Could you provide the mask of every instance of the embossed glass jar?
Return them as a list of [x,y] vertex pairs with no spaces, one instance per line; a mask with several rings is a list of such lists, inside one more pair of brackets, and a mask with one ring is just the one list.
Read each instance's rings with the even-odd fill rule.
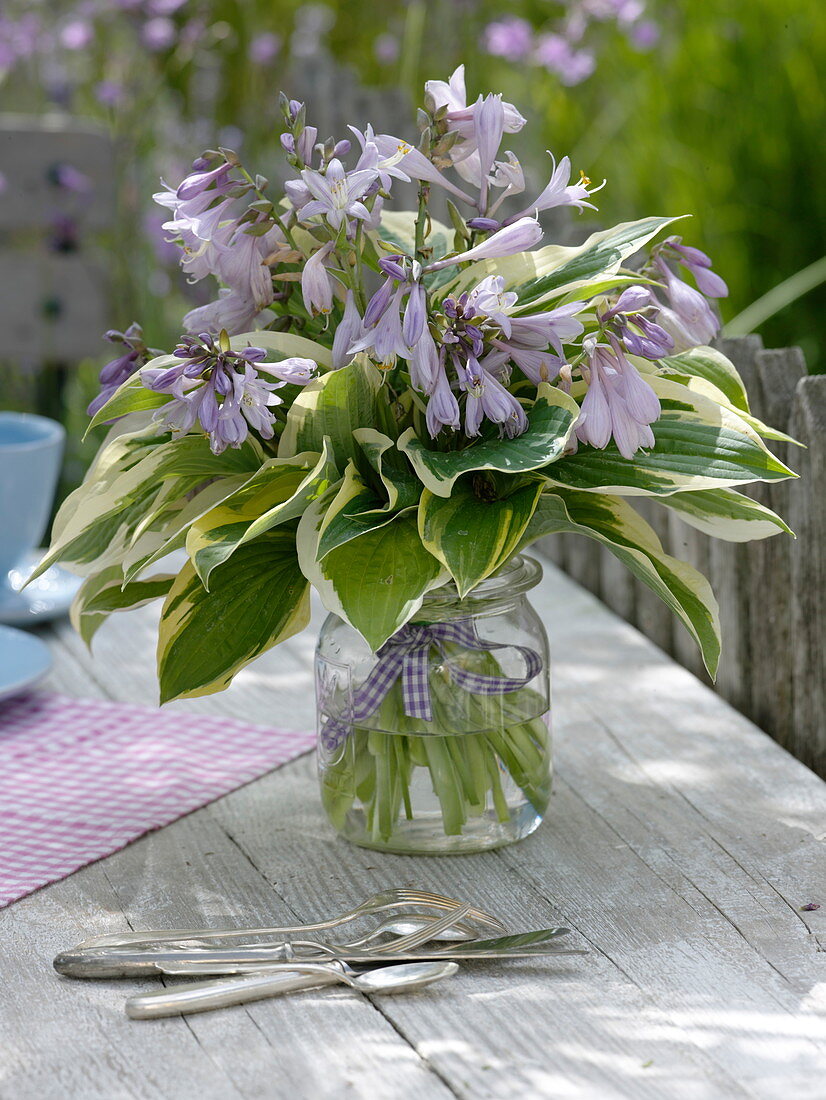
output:
[[505,845],[531,834],[541,822],[548,806],[551,782],[549,659],[546,631],[525,595],[541,578],[541,565],[518,555],[461,600],[453,583],[431,591],[412,620],[374,654],[359,633],[333,613],[324,622],[316,651],[316,689],[319,743],[318,754],[322,801],[335,830],[355,844],[391,852],[418,854],[466,853]]

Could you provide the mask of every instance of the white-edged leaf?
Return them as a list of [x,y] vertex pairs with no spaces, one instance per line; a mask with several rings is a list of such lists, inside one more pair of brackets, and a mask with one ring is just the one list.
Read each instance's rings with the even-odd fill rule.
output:
[[598,540],[676,613],[700,647],[704,662],[711,675],[715,676],[720,654],[720,629],[717,603],[706,579],[692,567],[666,554],[653,529],[640,517],[629,503],[621,498],[591,493],[561,491],[543,494],[523,539],[523,546],[544,535],[563,532],[575,533]]
[[520,473],[536,470],[560,459],[570,438],[579,409],[575,401],[558,388],[543,383],[539,387],[535,404],[528,412],[529,427],[523,434],[513,439],[500,439],[494,428],[489,429],[488,435],[459,451],[434,451],[417,437],[413,429],[409,429],[399,438],[398,447],[410,460],[423,485],[437,496],[449,497],[454,483],[461,475],[474,471],[492,470],[508,473]]
[[283,528],[268,532],[238,549],[231,559],[213,571],[210,591],[205,589],[191,563],[187,562],[173,583],[162,609],[158,644],[158,673],[162,702],[210,694],[225,689],[238,671],[270,648],[306,627],[310,616],[308,585],[298,566],[294,533]]
[[277,354],[268,357],[267,361],[295,357],[311,359],[321,367],[332,368],[332,350],[317,342],[297,334],[259,330],[230,337],[230,345],[233,350],[239,352],[250,346],[256,346]]
[[732,542],[743,542],[763,539],[782,533],[794,534],[781,517],[765,506],[731,488],[718,488],[693,492],[677,493],[658,498],[658,503],[678,513],[683,521],[710,536]]
[[174,574],[162,574],[126,584],[120,567],[116,565],[107,568],[83,582],[74,599],[70,611],[70,617],[73,627],[89,647],[95,634],[111,613],[118,611],[131,610],[166,596],[175,578]]
[[676,492],[726,487],[757,481],[774,481],[796,476],[768,450],[756,432],[737,413],[678,383],[653,375],[646,378],[661,400],[662,416],[652,426],[655,442],[654,449],[638,451],[631,459],[624,459],[612,441],[604,450],[582,445],[575,454],[566,456],[543,471],[551,484],[566,488],[628,496],[641,495],[663,496]]

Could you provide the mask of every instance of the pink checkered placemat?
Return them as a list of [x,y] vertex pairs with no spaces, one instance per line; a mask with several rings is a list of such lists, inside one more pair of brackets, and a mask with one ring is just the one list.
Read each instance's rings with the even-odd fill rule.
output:
[[230,719],[156,710],[113,702],[36,693],[0,704],[0,907],[121,848],[153,828],[159,828],[306,752],[314,745],[315,735],[254,726]]

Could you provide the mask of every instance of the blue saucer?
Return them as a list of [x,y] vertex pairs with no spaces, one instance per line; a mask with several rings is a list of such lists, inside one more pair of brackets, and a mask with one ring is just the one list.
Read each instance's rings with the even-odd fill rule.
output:
[[75,576],[59,566],[53,566],[30,585],[21,591],[26,579],[36,567],[46,551],[32,551],[18,567],[11,571],[0,586],[0,624],[26,626],[51,620],[66,614],[82,582],[81,578]]
[[0,625],[0,701],[22,692],[33,686],[50,670],[52,663],[51,655],[46,645],[38,638],[29,633]]

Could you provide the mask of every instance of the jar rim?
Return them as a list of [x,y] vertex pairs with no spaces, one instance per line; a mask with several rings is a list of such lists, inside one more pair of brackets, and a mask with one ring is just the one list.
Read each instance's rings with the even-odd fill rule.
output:
[[541,564],[533,558],[516,553],[498,570],[483,580],[463,598],[460,598],[455,584],[452,580],[431,590],[425,594],[421,610],[430,612],[436,606],[449,606],[456,609],[469,608],[482,604],[497,603],[503,600],[509,600],[535,587],[541,579],[543,572]]

